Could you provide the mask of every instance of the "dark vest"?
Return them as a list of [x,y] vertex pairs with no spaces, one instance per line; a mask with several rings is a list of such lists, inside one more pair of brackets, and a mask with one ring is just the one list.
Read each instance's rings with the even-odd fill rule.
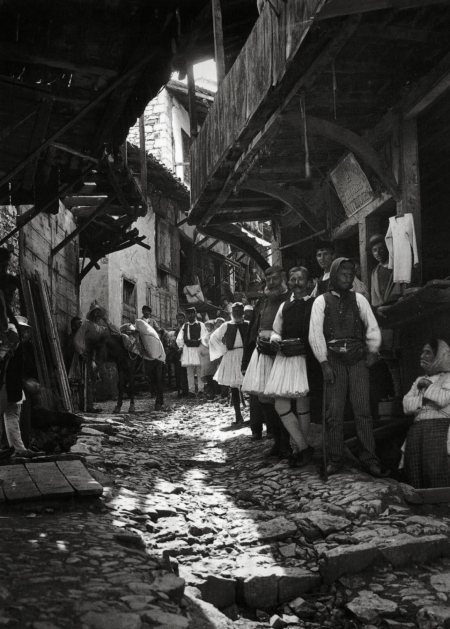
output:
[[[187,324],[189,323],[184,324],[184,342],[187,347],[199,347],[200,345],[201,327],[199,322],[192,324]],[[188,325],[189,327],[189,338],[188,335]]]
[[330,280],[329,278],[326,280],[319,279],[317,286],[318,288],[318,294],[317,296],[324,294],[329,291]]
[[286,292],[272,299],[266,298],[262,306],[260,315],[259,330],[271,330],[277,313],[280,305],[290,298],[291,294],[288,290]]
[[324,294],[325,303],[324,330],[324,335],[327,342],[340,339],[355,339],[364,340],[364,335],[363,324],[360,315],[355,292],[351,291],[339,297],[330,292]]
[[311,299],[305,301],[304,299],[285,302],[282,312],[283,317],[282,340],[299,338],[305,341],[308,337],[308,331],[312,302],[315,300]]
[[228,324],[227,329],[224,335],[223,339],[228,350],[232,350],[233,351],[238,329],[241,335],[242,342],[244,342],[245,337],[248,327],[248,322],[243,321],[242,323],[236,324]]

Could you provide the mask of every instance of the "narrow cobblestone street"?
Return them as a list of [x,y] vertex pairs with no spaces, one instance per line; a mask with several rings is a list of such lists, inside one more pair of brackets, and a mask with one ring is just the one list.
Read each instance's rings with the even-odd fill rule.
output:
[[94,501],[33,504],[4,507],[1,515],[0,626],[39,629],[145,629],[153,627],[176,629],[283,627],[418,627],[425,629],[450,626],[450,519],[446,510],[405,503],[415,499],[414,493],[392,480],[377,480],[354,470],[332,477],[326,485],[318,476],[315,464],[297,470],[264,455],[271,443],[265,439],[252,443],[249,428],[230,429],[233,410],[217,403],[171,400],[170,412],[149,412],[155,403],[146,397],[138,399],[136,415],[111,415],[112,403],[103,404],[104,414],[88,417],[74,449],[84,455],[90,472],[105,486],[103,497]]

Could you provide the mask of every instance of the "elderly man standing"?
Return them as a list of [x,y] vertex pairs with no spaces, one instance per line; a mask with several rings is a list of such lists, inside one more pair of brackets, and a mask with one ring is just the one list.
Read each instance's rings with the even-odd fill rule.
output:
[[268,430],[273,433],[275,440],[275,445],[269,454],[284,457],[290,455],[289,434],[284,427],[274,408],[274,399],[267,397],[264,393],[271,370],[276,352],[270,345],[270,338],[275,317],[279,308],[291,295],[287,288],[285,274],[281,266],[275,265],[265,271],[266,286],[264,290],[265,295],[258,303],[253,312],[245,339],[242,363],[242,370],[245,375],[242,387],[242,391],[258,396]]
[[181,358],[181,366],[186,367],[189,393],[189,397],[195,397],[195,374],[197,374],[199,395],[204,395],[204,384],[201,377],[200,367],[201,365],[199,350],[201,342],[201,338],[207,336],[207,331],[203,322],[197,320],[197,312],[195,307],[186,308],[187,321],[181,327],[176,340],[178,347],[183,350]]
[[375,445],[369,395],[369,367],[376,362],[381,341],[381,333],[368,301],[360,294],[352,290],[355,273],[355,263],[347,258],[338,258],[331,264],[330,275],[330,290],[316,299],[312,308],[309,338],[310,345],[322,368],[327,412],[328,444],[329,463],[326,469],[329,475],[338,473],[342,470],[344,458],[344,409],[348,394],[355,419],[357,437],[359,442],[360,458],[363,469],[373,476],[378,477],[388,475],[380,469],[379,461],[375,453]]

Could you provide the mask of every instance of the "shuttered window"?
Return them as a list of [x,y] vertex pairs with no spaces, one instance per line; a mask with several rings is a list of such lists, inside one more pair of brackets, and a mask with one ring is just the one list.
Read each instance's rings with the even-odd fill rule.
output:
[[124,278],[123,280],[122,303],[122,324],[127,323],[134,323],[136,318],[137,313],[136,292],[136,285],[135,283]]

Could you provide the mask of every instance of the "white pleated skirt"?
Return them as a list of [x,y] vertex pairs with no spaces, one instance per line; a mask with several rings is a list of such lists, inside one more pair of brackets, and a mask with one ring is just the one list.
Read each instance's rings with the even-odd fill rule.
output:
[[190,347],[184,346],[182,355],[181,360],[181,364],[183,367],[192,366],[200,366],[200,358],[199,351],[197,347]]
[[243,381],[242,386],[242,390],[247,393],[259,396],[263,396],[270,374],[275,357],[264,354],[260,354],[256,348],[253,353]]
[[227,352],[222,358],[220,365],[213,378],[221,385],[239,388],[242,384],[244,378],[242,374],[241,367],[243,352],[243,348],[237,348]]
[[286,357],[279,351],[275,358],[272,369],[265,388],[264,395],[268,397],[289,398],[298,398],[307,395],[309,388],[307,373],[305,355]]

